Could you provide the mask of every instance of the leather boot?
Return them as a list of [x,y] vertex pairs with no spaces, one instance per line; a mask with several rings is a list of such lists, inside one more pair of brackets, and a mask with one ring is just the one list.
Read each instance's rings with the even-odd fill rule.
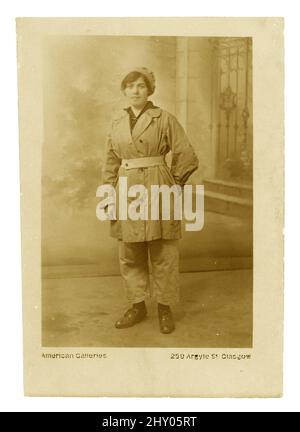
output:
[[175,327],[173,319],[172,312],[169,306],[158,303],[158,313],[160,329],[161,333],[168,334],[174,331]]
[[146,306],[144,300],[143,302],[135,303],[131,308],[126,311],[123,317],[118,320],[115,324],[115,328],[121,329],[131,327],[145,319],[147,314]]

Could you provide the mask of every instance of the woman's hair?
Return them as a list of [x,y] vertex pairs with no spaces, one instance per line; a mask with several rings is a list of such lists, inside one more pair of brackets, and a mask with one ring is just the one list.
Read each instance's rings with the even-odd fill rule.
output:
[[144,81],[147,87],[148,91],[148,96],[152,94],[153,93],[153,89],[151,86],[149,81],[145,75],[141,73],[136,71],[131,71],[133,72],[128,73],[122,81],[121,84],[121,90],[124,91],[128,84],[130,84],[137,80],[137,79],[141,77]]

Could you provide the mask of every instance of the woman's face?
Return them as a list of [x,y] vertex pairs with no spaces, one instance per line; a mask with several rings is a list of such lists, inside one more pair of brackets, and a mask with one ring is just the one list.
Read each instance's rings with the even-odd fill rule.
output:
[[144,80],[141,76],[138,79],[132,82],[127,84],[126,88],[124,90],[125,96],[128,98],[130,105],[137,109],[143,108],[147,101],[148,97],[148,89]]

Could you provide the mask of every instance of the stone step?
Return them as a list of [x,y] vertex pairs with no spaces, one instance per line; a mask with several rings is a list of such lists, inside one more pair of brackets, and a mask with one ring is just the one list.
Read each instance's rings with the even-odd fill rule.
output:
[[206,191],[218,193],[226,195],[238,197],[247,199],[252,200],[253,196],[253,190],[252,186],[240,183],[216,179],[208,179],[204,181],[204,186]]
[[209,211],[222,214],[239,217],[244,217],[251,218],[253,210],[252,199],[247,198],[243,198],[236,196],[232,196],[225,194],[221,193],[213,192],[209,190],[205,189],[204,200],[204,205],[205,211]]

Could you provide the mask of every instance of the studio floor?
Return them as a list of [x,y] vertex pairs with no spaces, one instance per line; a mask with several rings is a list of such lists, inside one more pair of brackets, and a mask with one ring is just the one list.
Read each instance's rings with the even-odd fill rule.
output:
[[119,330],[114,327],[114,322],[124,313],[128,305],[125,298],[121,277],[117,276],[107,276],[86,278],[48,279],[43,280],[42,300],[43,304],[42,313],[43,318],[42,343],[43,347],[189,347],[244,348],[252,346],[252,270],[226,271],[181,273],[181,303],[173,308],[176,327],[175,333],[166,335],[159,332],[156,303],[152,298],[147,299],[148,316],[146,320],[131,328]]

